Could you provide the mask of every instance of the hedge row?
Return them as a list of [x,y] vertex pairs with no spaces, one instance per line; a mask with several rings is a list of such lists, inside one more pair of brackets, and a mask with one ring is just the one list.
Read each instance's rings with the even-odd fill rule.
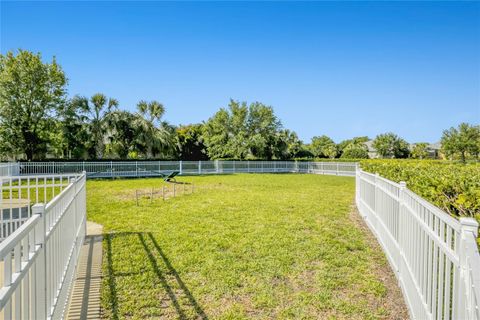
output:
[[452,215],[457,216],[461,216],[476,217],[480,222],[480,164],[477,163],[465,164],[454,163],[442,161],[428,160],[365,160],[360,163],[363,170],[373,173],[377,173],[386,178],[396,182],[405,181],[407,184],[407,188],[411,190]]

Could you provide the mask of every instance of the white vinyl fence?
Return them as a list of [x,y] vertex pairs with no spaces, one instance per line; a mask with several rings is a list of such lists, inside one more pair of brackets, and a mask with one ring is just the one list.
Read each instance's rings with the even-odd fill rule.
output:
[[406,188],[405,182],[398,184],[376,175],[365,172],[359,169],[356,175],[356,202],[360,213],[382,246],[398,279],[411,315],[412,319],[480,319],[480,258],[476,241],[478,233],[478,223],[472,218],[455,219]]
[[[0,266],[3,271],[1,275],[0,302],[0,319],[61,319],[63,315],[79,252],[85,236],[86,216],[86,174],[66,177],[65,176],[55,177],[51,176],[32,181],[35,177],[22,178],[19,182],[19,188],[28,188],[30,196],[35,195],[34,201],[44,201],[50,199],[47,204],[37,203],[31,208],[31,217],[26,220],[0,243]],[[50,181],[54,184],[61,180],[57,187],[62,189],[54,195],[50,184],[44,181]],[[39,186],[33,187],[33,181],[39,182]]]
[[0,242],[16,230],[22,224],[32,216],[32,212],[31,208],[34,203],[46,203],[52,199],[70,184],[70,179],[79,175],[71,173],[72,174],[65,174],[34,176],[27,175],[23,176],[17,176],[13,175],[7,176],[0,176]]
[[19,163],[11,162],[9,163],[0,163],[0,177],[3,176],[14,176],[19,174],[20,165]]
[[235,173],[281,173],[294,172],[355,176],[356,163],[350,162],[308,162],[286,161],[217,161],[117,161],[95,162],[28,162],[20,163],[19,171],[21,175],[33,175],[54,174],[77,173],[85,171],[88,178],[138,177],[159,176],[165,173],[173,171],[179,171],[181,175],[204,174]]

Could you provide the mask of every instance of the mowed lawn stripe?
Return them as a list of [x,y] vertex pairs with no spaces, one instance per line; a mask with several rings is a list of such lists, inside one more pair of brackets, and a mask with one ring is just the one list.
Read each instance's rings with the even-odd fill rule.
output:
[[353,222],[350,215],[354,196],[354,178],[346,177],[293,174],[241,174],[235,175],[181,177],[178,181],[194,183],[196,192],[163,201],[159,196],[152,201],[142,198],[138,207],[135,203],[135,189],[160,189],[165,183],[160,179],[88,181],[88,218],[103,225],[105,234],[102,298],[103,314],[105,318],[120,319],[163,318],[167,319],[192,318],[229,319],[260,318],[266,319],[317,318],[387,318],[392,314],[386,303],[388,289],[375,270],[386,267],[386,262],[379,248],[372,249],[363,232]]

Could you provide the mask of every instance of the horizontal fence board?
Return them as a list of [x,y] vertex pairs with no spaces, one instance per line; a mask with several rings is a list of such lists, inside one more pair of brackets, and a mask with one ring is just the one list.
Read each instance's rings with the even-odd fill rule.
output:
[[356,173],[356,201],[359,212],[381,245],[398,279],[411,315],[412,319],[466,319],[479,320],[480,274],[480,258],[476,241],[478,234],[478,224],[473,218],[462,218],[457,220],[406,188],[405,184],[392,182],[382,177],[358,169]]

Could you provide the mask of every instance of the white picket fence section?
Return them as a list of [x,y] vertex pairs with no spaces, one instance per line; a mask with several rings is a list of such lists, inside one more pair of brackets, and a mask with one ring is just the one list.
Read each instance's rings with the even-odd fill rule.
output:
[[36,203],[46,203],[58,194],[62,192],[65,187],[70,183],[70,179],[79,175],[73,174],[48,175],[36,176],[0,176],[0,242],[16,230],[22,224],[32,216],[31,206]]
[[[47,204],[38,203],[32,206],[31,217],[0,243],[0,268],[4,271],[0,275],[1,279],[0,298],[0,319],[62,319],[79,252],[85,236],[86,226],[86,174],[74,176],[70,176],[67,184],[60,184],[61,191],[54,196],[51,191],[43,193],[43,199],[52,198]],[[38,181],[64,181],[65,176],[57,177],[43,177]],[[26,187],[24,182],[31,184],[34,177],[29,177],[18,184],[22,187]],[[30,185],[31,189],[35,195],[38,189]],[[35,201],[42,200],[40,192]],[[39,189],[45,188],[41,182]],[[47,188],[53,188],[47,182]]]
[[88,178],[140,177],[159,176],[167,172],[175,171],[179,171],[181,175],[210,174],[231,173],[282,173],[293,172],[327,174],[350,176],[355,176],[356,163],[350,162],[308,162],[286,161],[217,161],[117,161],[95,162],[28,162],[20,163],[19,171],[21,175],[35,175],[54,174],[77,173],[85,171]]
[[84,162],[25,162],[20,164],[20,174],[52,174],[86,172],[89,178],[139,177],[159,176],[166,172],[179,171],[180,175],[232,173],[267,173],[296,172],[355,176],[356,163],[350,162],[309,162],[287,161],[222,161],[216,160],[214,161],[116,161],[92,162],[88,161]]
[[15,162],[11,162],[9,163],[0,163],[0,177],[3,176],[14,176],[19,175],[20,168],[20,164]]
[[472,218],[455,219],[406,188],[405,182],[399,184],[359,169],[356,175],[356,203],[360,213],[380,243],[398,279],[411,315],[412,319],[471,319],[480,320],[480,258],[476,241],[478,234],[478,223]]

